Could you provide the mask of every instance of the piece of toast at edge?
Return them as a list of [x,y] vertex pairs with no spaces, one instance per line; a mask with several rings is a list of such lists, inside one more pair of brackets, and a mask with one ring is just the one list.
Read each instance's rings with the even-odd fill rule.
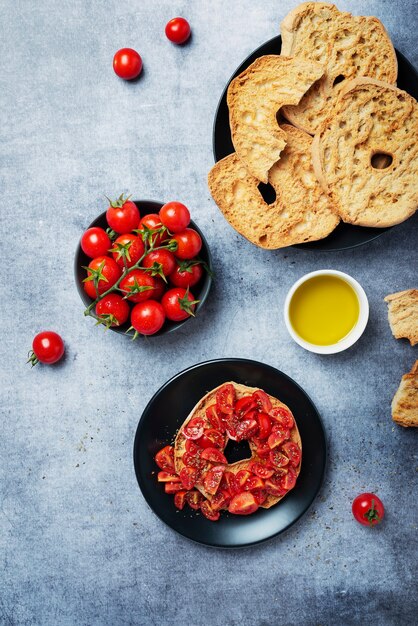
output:
[[297,104],[309,88],[323,73],[323,67],[318,63],[300,58],[288,58],[278,55],[266,55],[257,59],[243,72],[230,83],[227,94],[232,141],[236,152],[251,174],[259,180],[267,183],[268,173],[273,164],[279,160],[280,155],[286,144],[286,134],[278,125],[276,114],[285,104]]
[[396,392],[392,401],[392,419],[398,424],[404,427],[418,427],[418,359],[414,364],[410,372],[402,376],[401,382]]
[[[312,145],[312,159],[315,173],[323,188],[328,191],[334,208],[344,222],[367,227],[388,227],[399,223],[412,216],[418,206],[418,120],[418,104],[412,96],[392,85],[369,78],[358,78],[345,82],[329,116],[314,138]],[[387,163],[381,163],[386,154]]]
[[392,84],[396,83],[398,68],[396,54],[388,33],[381,22],[375,17],[354,16],[346,12],[340,12],[333,4],[317,2],[308,2],[300,5],[290,12],[281,23],[282,47],[281,53],[285,56],[295,56],[319,62],[323,65],[325,71],[323,77],[316,82],[303,97],[298,106],[284,106],[283,113],[292,124],[314,135],[327,117],[334,98],[345,81],[360,76],[366,76]]
[[[184,465],[182,461],[182,457],[185,451],[185,445],[186,439],[182,433],[182,430],[193,417],[200,417],[209,425],[206,415],[206,409],[212,404],[216,403],[216,391],[226,384],[232,384],[235,389],[237,399],[255,392],[258,388],[249,387],[232,381],[227,381],[207,393],[194,407],[180,428],[177,434],[174,445],[174,459],[176,471],[178,475]],[[246,467],[250,459],[244,459],[228,466],[228,470],[235,474]],[[302,451],[302,443],[294,416],[294,426],[291,431],[291,440],[298,444]],[[269,508],[281,500],[284,496],[279,497],[268,495],[266,501],[260,506],[263,508]],[[278,399],[268,394],[273,407],[284,407],[293,415],[289,408]],[[195,486],[209,501],[214,497],[206,493],[202,486]],[[254,454],[255,460],[262,460],[257,457],[255,451],[255,446],[249,442],[250,449]],[[299,476],[302,460],[295,472]]]
[[388,317],[391,330],[393,335],[396,339],[405,338],[409,340],[412,347],[418,343],[418,289],[411,289],[387,295],[384,299],[388,304]]
[[258,188],[259,181],[249,173],[235,153],[226,157],[214,165],[208,177],[208,183],[213,198],[231,226],[252,243],[264,249],[274,249],[324,238],[335,229],[340,220],[333,209],[327,194],[323,192],[315,177],[311,160],[311,151],[312,137],[305,132],[288,125],[282,125],[287,137],[287,145],[281,155],[281,159],[269,170],[269,181],[276,191],[276,201],[269,205],[265,202]]

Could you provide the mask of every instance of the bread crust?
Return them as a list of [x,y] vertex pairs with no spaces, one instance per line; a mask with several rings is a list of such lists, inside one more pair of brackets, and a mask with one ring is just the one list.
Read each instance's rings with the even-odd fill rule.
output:
[[409,340],[412,347],[418,343],[418,289],[410,289],[387,295],[384,299],[388,304],[388,318],[392,333],[396,339],[405,338]]
[[[250,387],[231,381],[222,384],[208,392],[203,398],[201,398],[184,421],[177,434],[174,445],[174,454],[175,468],[178,475],[184,466],[182,459],[185,449],[186,438],[182,433],[183,428],[187,425],[190,420],[195,417],[200,417],[209,425],[206,415],[206,409],[216,401],[216,392],[226,384],[232,384],[235,390],[237,399],[251,394],[260,388]],[[282,407],[288,410],[292,415],[294,419],[294,426],[291,431],[291,440],[295,442],[302,451],[302,443],[295,419],[289,407],[273,396],[267,394],[274,407]],[[249,445],[253,455],[251,458],[242,460],[232,464],[228,465],[227,469],[235,474],[242,469],[246,468],[250,460],[261,460],[256,454],[256,446],[249,440]],[[268,495],[266,501],[260,506],[263,508],[269,508],[281,500],[285,496],[279,497]],[[196,488],[210,501],[213,497],[205,491],[202,485],[196,485]],[[297,476],[299,476],[302,460],[297,468],[295,468]],[[225,446],[227,441],[227,437],[225,437]]]
[[406,427],[418,427],[418,359],[414,364],[410,372],[402,376],[401,382],[398,389],[395,394],[392,403],[392,419],[401,426]]

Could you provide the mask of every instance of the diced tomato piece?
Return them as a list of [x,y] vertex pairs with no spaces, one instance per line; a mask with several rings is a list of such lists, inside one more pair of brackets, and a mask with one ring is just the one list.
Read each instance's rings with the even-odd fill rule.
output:
[[180,482],[180,477],[176,474],[172,474],[165,471],[159,471],[157,477],[158,482]]
[[252,475],[251,471],[247,470],[239,470],[235,476],[236,487],[238,491],[243,491],[246,484],[248,480]]
[[216,394],[216,404],[218,412],[229,415],[234,413],[234,409],[236,396],[235,389],[231,383],[227,383],[218,390]]
[[257,421],[253,419],[245,419],[238,424],[235,431],[237,441],[247,440],[257,433],[259,427]]
[[288,457],[276,449],[270,451],[269,458],[269,463],[275,468],[279,468],[287,466],[289,464],[289,460]]
[[187,501],[186,497],[187,493],[187,491],[183,490],[176,493],[175,492],[174,500],[174,504],[177,509],[182,510],[184,507]]
[[228,438],[234,441],[238,441],[236,433],[234,429],[231,429],[227,427],[226,432]]
[[271,419],[267,413],[259,412],[257,417],[259,426],[258,438],[262,440],[267,438],[270,434],[272,428]]
[[213,429],[205,429],[203,434],[198,442],[201,447],[204,448],[212,447],[224,449],[225,439],[223,434],[219,430]]
[[214,509],[211,505],[211,504],[208,500],[204,500],[201,504],[201,510],[204,516],[211,521],[216,521],[219,519],[220,515],[219,511]]
[[268,478],[274,474],[274,469],[266,466],[259,462],[256,461],[251,463],[251,471],[257,476],[263,479],[264,479]]
[[282,485],[284,489],[289,490],[293,488],[295,486],[297,477],[295,470],[291,467],[288,468],[288,472],[282,479]]
[[169,483],[164,483],[164,488],[166,493],[171,494],[175,493],[184,489],[183,485],[179,482],[167,482]]
[[197,442],[189,439],[186,439],[185,446],[186,451],[192,454],[192,455],[196,455],[201,449]]
[[294,424],[294,420],[289,410],[284,407],[274,407],[269,413],[269,415],[283,427],[287,429],[293,428]]
[[282,450],[286,455],[289,459],[292,466],[298,467],[301,459],[301,451],[299,447],[296,443],[292,441],[288,441],[282,445]]
[[273,476],[265,480],[265,488],[268,494],[272,495],[276,497],[281,497],[287,493],[287,489],[283,488],[281,480],[276,478]]
[[248,478],[243,489],[251,491],[259,489],[264,489],[264,480],[258,476],[252,475]]
[[225,428],[223,421],[219,416],[217,411],[216,404],[214,404],[209,406],[206,410],[206,416],[212,427],[213,428],[220,431],[220,432],[224,432]]
[[253,399],[254,399],[258,408],[263,412],[268,413],[272,409],[272,405],[271,401],[269,397],[265,392],[261,390],[256,390],[252,395]]
[[184,465],[195,468],[198,470],[202,468],[204,464],[203,464],[200,454],[193,454],[189,452],[185,452],[182,457],[182,462],[183,460]]
[[[231,495],[235,495],[238,491],[236,478],[234,473],[229,471],[225,471],[221,482],[226,484],[226,488],[230,493]],[[224,484],[222,484],[221,488],[224,489]]]
[[271,449],[274,449],[285,441],[289,439],[290,435],[290,431],[279,427],[275,427],[278,425],[275,425],[272,430],[272,432],[268,438],[268,444]]
[[270,450],[270,446],[269,446],[267,441],[262,444],[258,445],[256,450],[259,457],[264,458],[268,457]]
[[201,455],[202,460],[210,461],[211,462],[222,464],[227,464],[228,462],[224,455],[218,448],[209,447],[204,449]]
[[174,459],[174,450],[173,446],[167,445],[158,452],[155,457],[155,461],[159,468],[162,470],[175,472]]
[[180,475],[180,479],[183,486],[186,490],[191,490],[194,486],[196,482],[198,474],[196,468],[192,467],[186,467],[181,468]]
[[211,501],[212,508],[216,511],[227,508],[231,499],[229,492],[218,489],[218,491],[213,497]]
[[253,495],[256,501],[259,506],[264,503],[267,498],[267,492],[263,489],[256,489],[251,492]]
[[254,513],[258,508],[258,504],[254,496],[251,492],[243,492],[234,496],[231,501],[228,508],[229,512],[234,514],[243,515],[248,515]]
[[190,420],[187,425],[183,428],[183,432],[184,436],[188,439],[195,440],[199,439],[203,435],[204,427],[204,419],[196,417]]
[[221,481],[223,474],[225,470],[225,466],[221,465],[217,465],[219,466],[215,466],[206,473],[203,479],[203,484],[205,491],[211,495],[213,495],[216,493]]
[[196,510],[200,509],[200,505],[203,500],[203,496],[200,492],[196,490],[191,490],[193,491],[188,491],[186,494],[186,500],[189,505],[192,509]]
[[239,419],[243,419],[245,415],[256,407],[256,402],[252,396],[245,396],[236,401],[235,407],[235,414]]

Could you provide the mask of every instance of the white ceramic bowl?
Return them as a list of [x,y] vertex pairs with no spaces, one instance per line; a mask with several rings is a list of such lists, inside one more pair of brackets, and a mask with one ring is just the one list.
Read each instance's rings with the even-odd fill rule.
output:
[[[369,306],[367,297],[365,291],[357,281],[347,274],[336,270],[318,270],[305,275],[295,282],[287,294],[284,306],[284,316],[287,329],[294,341],[307,350],[319,354],[334,354],[345,350],[351,347],[362,335],[367,325],[369,314]],[[327,345],[317,345],[306,341],[296,333],[290,321],[289,312],[290,303],[295,292],[301,284],[314,277],[325,275],[330,275],[337,276],[345,280],[354,290],[358,298],[359,304],[359,314],[358,321],[349,334],[335,344]]]

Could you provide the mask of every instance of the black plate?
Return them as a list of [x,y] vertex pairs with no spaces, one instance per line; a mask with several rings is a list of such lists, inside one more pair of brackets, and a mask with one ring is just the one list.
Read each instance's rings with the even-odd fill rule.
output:
[[[245,359],[219,359],[198,364],[178,374],[166,383],[154,396],[145,409],[138,425],[134,445],[134,465],[138,482],[146,501],[159,518],[177,532],[194,541],[211,546],[227,548],[250,546],[271,538],[286,530],[306,512],[320,489],[326,464],[326,441],[321,419],[311,400],[298,384],[283,373],[268,365]],[[269,509],[261,509],[246,518],[222,512],[219,522],[210,522],[200,513],[186,507],[180,512],[174,507],[173,496],[165,493],[163,485],[157,482],[157,467],[154,461],[155,454],[163,446],[172,443],[176,432],[198,400],[210,390],[223,383],[231,380],[242,384],[261,388],[286,403],[295,415],[302,440],[302,468],[295,487],[281,502]],[[225,452],[230,462],[250,456],[247,443],[248,454],[243,453],[244,441],[229,452],[230,442]]]
[[[212,284],[212,259],[207,241],[202,232],[195,223],[191,220],[189,226],[198,232],[202,240],[202,248],[198,256],[208,265],[211,273],[204,272],[200,281],[191,290],[196,299],[199,300],[195,313],[198,315],[206,300]],[[82,266],[87,266],[91,260],[83,251],[79,242],[76,253],[74,268],[76,285],[79,294],[86,308],[94,301],[86,294],[83,288],[83,280],[86,275],[86,271]],[[134,200],[140,212],[141,217],[153,213],[158,213],[164,203],[154,201],[144,200]],[[150,338],[169,333],[179,328],[193,318],[190,317],[180,322],[174,322],[166,320],[161,330],[148,338]],[[87,228],[96,227],[100,227],[106,230],[108,226],[106,219],[106,212],[102,212]],[[132,337],[135,331],[126,332],[130,325],[129,319],[125,324],[118,327],[111,327],[109,330]]]
[[[215,162],[234,152],[229,123],[229,116],[227,102],[227,90],[230,82],[260,56],[272,54],[280,54],[281,48],[281,37],[277,36],[265,43],[253,52],[237,69],[227,84],[219,102],[215,117],[213,132],[213,149]],[[373,240],[381,235],[390,228],[375,228],[355,226],[341,222],[333,232],[322,240],[294,246],[298,248],[334,251],[357,247]],[[410,94],[418,100],[418,73],[411,64],[400,52],[396,50],[398,65],[398,77],[397,86]]]

